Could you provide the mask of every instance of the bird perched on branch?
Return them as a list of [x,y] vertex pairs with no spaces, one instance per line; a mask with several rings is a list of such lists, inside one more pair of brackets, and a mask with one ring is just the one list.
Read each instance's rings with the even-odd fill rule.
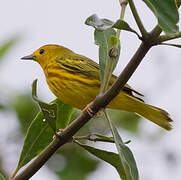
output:
[[[84,56],[75,53],[71,50],[62,46],[56,45],[46,45],[41,47],[30,55],[22,58],[22,59],[27,60],[33,60],[39,63],[43,70],[49,87],[56,97],[66,104],[71,105],[79,109],[85,109],[86,105],[93,101],[98,94],[100,90],[100,85],[101,85],[99,73],[99,65],[90,59]],[[169,131],[172,127],[170,123],[172,121],[167,112],[161,109],[147,104],[143,102],[140,98],[135,96],[134,94],[141,95],[141,94],[133,89],[127,84],[126,84],[117,96],[108,104],[107,108],[124,110],[126,111],[133,112],[155,123],[165,129]],[[114,75],[112,75],[109,86],[111,86],[117,77]]]

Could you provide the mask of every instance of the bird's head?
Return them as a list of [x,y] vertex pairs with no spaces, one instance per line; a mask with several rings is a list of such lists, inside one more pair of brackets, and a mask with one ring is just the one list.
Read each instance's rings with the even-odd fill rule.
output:
[[64,54],[68,49],[62,46],[56,45],[46,45],[41,47],[35,51],[30,55],[22,57],[21,59],[26,60],[33,60],[37,62],[43,67],[45,66],[52,61],[53,61],[57,58]]

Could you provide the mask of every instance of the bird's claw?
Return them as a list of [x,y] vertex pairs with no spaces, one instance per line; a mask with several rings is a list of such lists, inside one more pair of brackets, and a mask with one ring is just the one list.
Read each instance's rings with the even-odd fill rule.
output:
[[104,108],[101,108],[96,114],[91,108],[92,102],[90,103],[83,109],[83,114],[84,112],[88,113],[91,118],[95,118],[97,115],[101,115],[104,110]]

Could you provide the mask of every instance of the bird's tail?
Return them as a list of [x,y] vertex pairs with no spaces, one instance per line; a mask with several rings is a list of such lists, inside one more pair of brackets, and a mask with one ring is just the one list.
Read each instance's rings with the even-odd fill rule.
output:
[[108,107],[109,108],[116,109],[120,109],[135,113],[149,120],[163,128],[167,130],[171,130],[172,129],[172,125],[170,123],[172,120],[167,112],[159,108],[149,105],[145,103],[141,100],[133,96],[126,94],[120,93],[120,95],[114,99],[113,100]]
[[135,113],[149,120],[158,125],[167,130],[171,130],[172,129],[172,125],[169,123],[173,121],[172,120],[169,116],[169,114],[165,111],[161,109],[144,103],[140,102],[141,104],[141,108],[138,108]]

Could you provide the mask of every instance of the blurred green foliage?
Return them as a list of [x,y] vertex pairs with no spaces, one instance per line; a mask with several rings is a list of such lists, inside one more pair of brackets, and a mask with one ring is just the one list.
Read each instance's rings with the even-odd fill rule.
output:
[[94,158],[91,156],[84,150],[74,144],[70,143],[69,143],[59,150],[58,154],[59,153],[64,156],[66,162],[64,167],[62,170],[56,171],[56,173],[60,178],[62,180],[74,180],[72,179],[81,180],[85,180],[87,176],[88,175],[96,169],[99,161]]
[[34,118],[38,112],[39,110],[38,106],[32,99],[32,97],[30,93],[24,93],[26,94],[22,94],[16,95],[12,101],[12,106],[15,111],[16,114],[19,120],[21,129],[23,133],[27,133],[26,132],[31,122]]
[[117,126],[122,128],[132,133],[138,133],[139,131],[139,123],[141,118],[137,115],[133,113],[125,111],[117,110],[109,110],[109,114],[111,114],[111,120],[112,118],[113,122],[115,122]]
[[0,47],[0,60],[2,60],[4,56],[13,45],[18,41],[18,37],[16,36],[15,36],[11,38],[5,42],[4,41]]
[[[6,41],[1,43],[0,48],[0,62],[2,62],[3,61],[3,57],[7,54],[11,47],[17,42],[19,38],[16,36],[10,38]],[[5,110],[6,108],[6,107],[1,101],[1,96],[0,99],[0,110]]]
[[[16,36],[14,37],[9,38],[7,41],[1,43],[0,48],[0,62],[2,62],[4,55],[6,55],[9,49],[17,42],[18,38]],[[8,175],[6,171],[3,166],[2,162],[2,158],[0,153],[0,180],[4,180],[8,178],[4,178],[9,176]],[[8,109],[8,108],[3,102],[2,104],[2,100],[1,98],[3,97],[0,97],[0,111],[4,111]],[[2,85],[1,89],[3,87]]]
[[7,178],[7,173],[3,166],[2,157],[0,157],[0,180],[6,180]]
[[0,172],[0,180],[5,180],[5,177],[4,177],[3,173]]
[[5,107],[3,104],[0,104],[0,110],[3,110]]

